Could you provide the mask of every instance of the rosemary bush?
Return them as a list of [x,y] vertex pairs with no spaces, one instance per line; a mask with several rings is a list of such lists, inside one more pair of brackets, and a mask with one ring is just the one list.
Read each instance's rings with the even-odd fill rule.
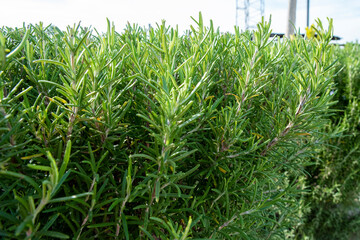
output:
[[326,130],[333,135],[327,140],[319,155],[315,165],[309,171],[313,177],[308,180],[311,187],[311,193],[306,201],[309,203],[310,207],[306,223],[303,228],[303,234],[316,239],[349,239],[354,233],[359,234],[360,230],[360,222],[359,201],[360,185],[358,184],[360,180],[359,168],[360,146],[360,134],[359,123],[360,119],[359,110],[360,86],[360,45],[357,43],[348,43],[342,48],[338,47],[335,52],[335,56],[338,60],[337,69],[337,73],[334,79],[337,87],[337,92],[334,98],[338,103],[333,107],[338,110]]
[[333,49],[329,44],[332,34],[332,21],[325,30],[319,20],[316,30],[319,37],[311,41],[302,38],[286,39],[270,39],[270,23],[263,21],[254,32],[222,33],[211,24],[205,27],[201,15],[184,35],[163,23],[149,30],[130,23],[121,34],[109,22],[107,32],[102,34],[90,29],[75,26],[63,31],[53,26],[34,25],[18,29],[2,28],[0,38],[0,133],[0,236],[6,239],[74,238],[129,239],[273,239],[291,236],[302,221],[303,201],[302,194],[305,188],[305,168],[314,162],[312,157],[326,137],[324,128],[328,122],[328,109],[332,105],[333,75],[334,70]]

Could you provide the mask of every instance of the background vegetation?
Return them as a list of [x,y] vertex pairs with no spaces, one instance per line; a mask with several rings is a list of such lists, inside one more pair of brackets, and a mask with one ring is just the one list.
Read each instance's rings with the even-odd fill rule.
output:
[[36,25],[18,29],[2,28],[0,37],[0,236],[6,239],[98,238],[105,239],[264,239],[317,237],[324,217],[331,222],[326,214],[339,214],[343,217],[339,224],[356,223],[357,211],[345,212],[355,203],[358,193],[357,127],[358,121],[357,104],[358,88],[353,88],[359,79],[358,55],[349,53],[360,50],[358,45],[347,45],[343,50],[331,45],[332,21],[326,30],[319,21],[315,30],[317,38],[270,39],[270,23],[260,23],[257,31],[241,33],[237,28],[235,34],[222,33],[211,24],[205,28],[201,15],[184,35],[163,23],[155,28],[147,29],[129,24],[123,33],[117,33],[109,22],[107,33],[100,34],[93,30],[76,26],[63,31],[53,26]]
[[336,74],[334,78],[337,91],[334,97],[337,103],[334,107],[336,113],[331,119],[331,123],[325,130],[332,135],[326,142],[316,160],[316,165],[307,169],[312,177],[308,179],[311,193],[306,200],[310,206],[307,222],[303,227],[305,234],[317,239],[348,239],[352,236],[356,239],[360,237],[359,186],[360,169],[359,162],[359,146],[360,142],[359,135],[360,127],[359,129],[360,65],[360,45],[357,43],[348,43],[343,47],[338,47],[335,52],[335,56],[338,60]]

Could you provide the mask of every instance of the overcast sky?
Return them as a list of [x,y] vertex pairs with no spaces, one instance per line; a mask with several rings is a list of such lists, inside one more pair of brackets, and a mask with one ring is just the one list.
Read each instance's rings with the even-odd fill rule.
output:
[[[232,31],[235,24],[236,8],[236,0],[139,0],[0,0],[0,26],[21,27],[23,22],[27,23],[38,23],[40,20],[46,24],[53,24],[63,29],[68,25],[72,25],[80,21],[83,26],[92,26],[101,31],[106,30],[106,17],[115,23],[116,30],[121,32],[127,22],[133,23],[137,23],[142,26],[154,25],[163,19],[172,26],[178,25],[180,30],[188,29],[190,24],[194,24],[190,16],[197,18],[199,10],[201,11],[206,22],[212,19],[215,25],[219,27],[222,32],[228,31]],[[342,42],[360,40],[360,0],[310,0],[310,23],[313,23],[315,18],[319,18],[325,23],[327,22],[326,17],[334,18],[334,34],[343,38]],[[272,26],[273,32],[282,33],[285,31],[287,14],[288,0],[265,0],[265,18],[268,19],[272,14]],[[307,0],[297,0],[297,12],[296,27],[303,33],[306,26],[306,4]],[[244,0],[239,0],[240,3]]]

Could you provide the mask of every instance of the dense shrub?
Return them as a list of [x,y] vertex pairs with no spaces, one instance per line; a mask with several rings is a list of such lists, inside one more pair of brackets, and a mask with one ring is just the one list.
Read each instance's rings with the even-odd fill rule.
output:
[[37,25],[19,29],[2,28],[0,39],[1,68],[0,73],[0,169],[0,235],[6,239],[68,238],[171,239],[199,238],[216,239],[272,239],[294,236],[296,227],[302,222],[303,202],[307,166],[313,163],[313,157],[328,134],[323,130],[329,121],[328,110],[332,103],[333,77],[333,48],[329,44],[332,32],[331,21],[326,32],[318,21],[317,38],[310,41],[302,38],[286,39],[270,39],[270,23],[262,22],[254,32],[221,33],[212,26],[205,27],[200,15],[195,27],[181,35],[176,28],[170,28],[163,23],[156,28],[146,29],[131,24],[120,34],[109,24],[105,35],[78,26],[62,31],[52,26]]
[[315,239],[349,239],[351,235],[360,234],[360,203],[359,205],[360,181],[360,160],[360,130],[359,126],[360,118],[359,106],[360,92],[360,45],[356,43],[348,43],[343,47],[337,47],[334,56],[338,60],[335,80],[337,92],[334,98],[338,103],[333,107],[338,111],[332,116],[332,120],[326,130],[333,135],[329,138],[318,156],[316,164],[308,169],[313,178],[309,178],[309,182],[311,193],[306,200],[310,206],[307,221],[303,228],[304,234]]

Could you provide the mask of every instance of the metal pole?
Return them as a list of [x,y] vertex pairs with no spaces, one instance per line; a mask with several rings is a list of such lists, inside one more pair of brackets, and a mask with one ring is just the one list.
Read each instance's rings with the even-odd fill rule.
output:
[[307,0],[307,27],[309,27],[309,16],[310,4],[310,0]]
[[245,6],[245,29],[248,30],[250,25],[249,20],[250,20],[249,17],[249,7],[250,3],[249,5],[249,0],[245,0],[244,2]]
[[234,21],[236,21],[235,25],[238,26],[238,10],[239,12],[238,8],[239,10],[238,4],[238,0],[236,0],[236,20]]
[[287,28],[285,33],[286,35],[286,37],[290,37],[290,35],[294,34],[294,26],[296,22],[296,0],[289,0],[288,15]]

